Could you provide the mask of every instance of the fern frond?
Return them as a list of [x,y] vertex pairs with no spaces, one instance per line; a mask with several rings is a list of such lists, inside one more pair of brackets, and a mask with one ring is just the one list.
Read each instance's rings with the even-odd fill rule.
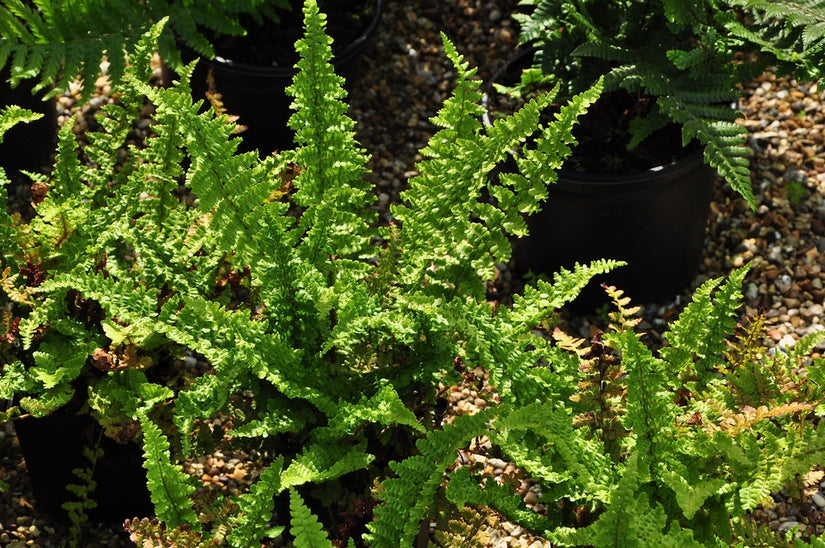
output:
[[675,370],[682,371],[683,378],[692,374],[697,376],[703,384],[709,380],[716,370],[719,358],[727,348],[726,335],[735,329],[735,312],[739,305],[741,297],[741,285],[750,267],[745,266],[734,271],[720,288],[716,289],[722,281],[721,279],[708,280],[696,291],[689,304],[676,322],[672,323],[665,337],[669,345],[660,351],[663,358],[675,366]]
[[200,531],[193,530],[187,526],[182,526],[169,529],[165,523],[161,522],[156,518],[146,518],[138,519],[126,519],[122,527],[129,535],[129,539],[137,546],[159,548],[216,548],[221,545],[218,539],[205,539]]
[[[410,180],[410,189],[403,195],[411,207],[396,207],[392,214],[404,223],[404,241],[405,261],[410,265],[401,275],[409,283],[418,284],[423,280],[438,287],[458,287],[477,298],[483,295],[483,282],[492,279],[495,261],[508,261],[511,251],[506,234],[523,235],[527,229],[521,214],[537,211],[540,200],[546,199],[546,185],[556,180],[552,167],[569,153],[570,131],[574,122],[599,93],[598,86],[573,100],[539,137],[535,148],[527,148],[517,161],[521,174],[502,175],[501,185],[493,185],[487,176],[495,166],[506,158],[508,151],[523,148],[522,144],[536,129],[540,112],[551,103],[553,92],[533,99],[509,117],[498,120],[482,134],[482,127],[476,117],[481,115],[479,83],[470,79],[476,71],[467,68],[451,43],[445,38],[445,50],[458,74],[456,88],[432,122],[442,127],[421,152],[428,157],[418,165],[420,175]],[[495,206],[481,198],[485,189],[495,200]]]
[[451,473],[445,494],[448,500],[458,509],[463,509],[469,504],[478,507],[487,507],[495,509],[502,514],[505,518],[530,530],[540,532],[548,528],[551,521],[527,508],[521,496],[513,490],[512,486],[505,483],[499,483],[494,479],[488,477],[484,483],[480,483],[476,477],[471,476],[467,467],[462,467]]
[[635,451],[628,457],[623,475],[612,494],[608,508],[594,523],[584,528],[575,529],[559,528],[548,537],[561,546],[579,546],[583,545],[602,546],[640,546],[699,547],[704,545],[695,540],[690,530],[681,528],[678,524],[668,524],[667,516],[661,504],[651,500],[639,487],[648,479],[638,463],[639,456]]
[[[343,85],[343,79],[335,74],[329,61],[332,57],[331,40],[324,34],[325,17],[319,13],[316,2],[310,1],[304,5],[305,36],[295,44],[301,57],[293,85],[287,88],[287,93],[296,98],[291,107],[297,111],[289,119],[289,126],[296,131],[295,141],[298,146],[295,152],[295,160],[303,169],[294,182],[297,191],[292,198],[296,204],[305,208],[299,224],[304,235],[298,250],[322,271],[332,255],[342,258],[365,258],[369,245],[367,226],[372,217],[367,207],[373,200],[370,183],[363,178],[367,157],[363,150],[359,150],[354,139],[354,121],[346,115],[347,106],[342,100],[346,94]],[[313,89],[311,94],[303,91]]]
[[147,415],[143,411],[139,417],[143,436],[144,461],[143,465],[147,472],[147,482],[156,516],[169,527],[174,528],[189,524],[195,531],[200,529],[190,496],[196,490],[190,482],[192,478],[184,473],[180,467],[171,463],[168,439]]
[[29,123],[43,117],[43,113],[37,113],[27,109],[22,108],[16,105],[5,105],[0,111],[0,143],[3,143],[4,134],[15,125],[19,123]]
[[[212,58],[215,50],[201,31],[208,29],[221,34],[243,35],[244,30],[237,21],[240,14],[252,14],[260,20],[261,13],[277,20],[277,9],[288,7],[286,0],[242,0],[231,2],[208,0],[194,3],[184,2],[155,2],[137,3],[126,0],[88,0],[79,4],[69,4],[53,0],[36,0],[32,2],[6,0],[0,7],[0,34],[4,39],[0,44],[0,69],[11,60],[11,82],[14,87],[23,79],[38,78],[34,92],[56,85],[46,96],[53,96],[68,88],[71,81],[83,82],[82,102],[86,102],[94,91],[92,84],[100,72],[101,60],[108,60],[108,75],[116,82],[125,74],[127,54],[135,52],[141,37],[155,27],[159,34],[153,42],[160,45],[161,56],[177,65],[180,57],[175,40],[175,36],[202,55]],[[150,56],[140,55],[148,60]]]
[[365,451],[365,444],[351,446],[340,442],[334,445],[327,443],[310,444],[290,463],[280,476],[281,490],[309,483],[319,483],[336,478],[353,471],[365,468],[376,458]]
[[770,2],[763,0],[733,0],[731,4],[747,10],[753,17],[752,23],[747,25],[733,18],[726,20],[727,29],[735,35],[748,40],[761,47],[762,51],[771,55],[779,62],[805,71],[797,77],[810,80],[821,80],[823,61],[825,57],[825,4],[820,0],[785,0],[778,2]]
[[485,548],[491,541],[487,531],[495,528],[498,523],[497,517],[488,510],[484,509],[480,512],[472,508],[457,504],[460,509],[460,513],[456,518],[449,521],[447,525],[447,531],[436,530],[434,535],[437,545],[441,548]]
[[400,462],[393,462],[389,465],[398,477],[383,480],[376,494],[382,502],[374,510],[375,520],[367,525],[370,532],[365,538],[370,546],[392,548],[411,545],[418,532],[420,521],[426,518],[446,468],[454,462],[456,452],[473,438],[485,432],[488,413],[482,411],[476,414],[462,416],[440,431],[434,430],[416,444],[422,454],[409,457]]
[[294,544],[296,548],[332,548],[333,546],[323,528],[321,524],[306,506],[303,501],[300,495],[294,488],[289,488],[290,501],[291,523],[290,533],[294,536]]
[[283,467],[283,457],[279,457],[262,471],[259,479],[251,488],[251,492],[240,496],[237,501],[239,508],[238,523],[229,534],[227,538],[229,545],[235,548],[245,548],[250,545],[260,543],[260,538],[277,536],[283,528],[272,528],[268,526],[274,506],[274,496],[281,491],[280,475]]
[[[584,493],[589,500],[602,500],[607,497],[614,479],[610,457],[605,454],[603,445],[597,441],[588,439],[583,430],[574,428],[572,418],[569,413],[552,404],[543,402],[524,405],[509,411],[505,409],[495,423],[497,433],[491,437],[513,461],[532,475],[549,485],[564,485],[564,489],[557,489],[566,497],[577,498]],[[531,444],[524,435],[525,431],[536,434],[537,440]]]
[[673,448],[673,434],[675,419],[679,411],[673,403],[671,394],[668,389],[671,372],[667,371],[666,363],[654,357],[651,352],[639,339],[637,334],[631,331],[609,333],[605,337],[609,344],[620,352],[628,370],[627,379],[627,412],[623,425],[633,431],[638,452],[639,466],[653,466],[657,462],[666,462]]

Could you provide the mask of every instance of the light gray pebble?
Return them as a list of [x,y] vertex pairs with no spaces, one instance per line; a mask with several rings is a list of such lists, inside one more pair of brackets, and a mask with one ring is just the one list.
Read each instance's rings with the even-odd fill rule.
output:
[[777,529],[777,532],[783,535],[791,530],[795,527],[799,526],[801,522],[791,520],[781,523]]
[[818,507],[821,508],[825,508],[825,496],[824,496],[819,492],[815,492],[811,497],[812,502]]
[[495,458],[489,458],[487,462],[488,464],[492,466],[496,469],[502,469],[502,470],[507,466],[507,462],[501,459]]
[[814,317],[822,316],[825,311],[825,307],[822,305],[817,303],[812,305],[807,308],[805,312],[805,316],[809,318]]

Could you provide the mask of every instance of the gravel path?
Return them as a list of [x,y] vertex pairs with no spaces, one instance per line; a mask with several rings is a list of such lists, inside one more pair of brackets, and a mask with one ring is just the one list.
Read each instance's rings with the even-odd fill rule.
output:
[[[766,345],[790,345],[810,331],[822,329],[825,295],[825,146],[823,96],[814,86],[774,78],[769,73],[749,87],[742,106],[750,136],[754,190],[759,208],[755,214],[726,185],[716,182],[704,261],[694,287],[709,277],[720,276],[749,261],[753,266],[746,283],[746,313],[765,312],[771,323]],[[417,151],[435,131],[427,119],[435,114],[452,87],[454,76],[443,53],[439,32],[444,30],[483,79],[492,74],[514,52],[518,27],[509,17],[516,0],[445,0],[438,2],[389,2],[372,49],[365,54],[360,77],[351,83],[351,113],[358,122],[358,140],[373,156],[370,163],[381,217],[388,219],[387,204],[395,201],[414,171]],[[11,486],[0,498],[0,547],[67,547],[67,528],[37,512],[13,428],[0,426],[0,478]],[[803,530],[818,534],[825,530],[825,496],[814,480],[810,489],[797,496],[777,494],[775,508],[756,511],[756,517],[781,530],[800,523]],[[193,474],[242,484],[250,477],[242,455],[213,455],[189,466]],[[667,319],[674,318],[691,293],[687,290],[672,301],[647,305],[642,329],[650,333],[655,345]],[[133,546],[117,526],[89,526],[81,546]],[[491,547],[546,545],[505,522],[491,536]],[[470,448],[464,458],[493,474],[510,474],[512,464],[486,457],[484,444]],[[468,386],[448,391],[456,413],[471,412],[484,401]],[[567,330],[587,337],[600,322],[598,318],[567,318]],[[89,116],[106,98],[102,95],[83,111]],[[527,500],[536,499],[529,482],[521,483]],[[71,94],[61,99],[61,109],[74,108]]]

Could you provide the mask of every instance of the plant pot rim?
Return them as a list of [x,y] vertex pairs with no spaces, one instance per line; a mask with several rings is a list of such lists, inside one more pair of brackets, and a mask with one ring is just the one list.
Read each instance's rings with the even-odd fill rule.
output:
[[570,185],[586,185],[603,188],[610,187],[649,184],[652,176],[669,179],[676,178],[696,168],[697,164],[704,164],[701,149],[691,149],[686,150],[685,154],[676,160],[643,170],[639,170],[627,173],[615,174],[593,173],[569,170],[559,170],[558,175],[558,182],[561,186]]
[[[558,186],[581,185],[587,185],[603,187],[642,184],[648,184],[651,176],[665,175],[669,178],[678,176],[695,168],[697,163],[703,163],[702,148],[689,145],[685,148],[685,153],[674,160],[643,169],[636,169],[623,173],[604,173],[572,170],[563,168],[558,171]],[[512,66],[522,62],[526,58],[535,54],[540,48],[536,46],[530,46],[517,52],[511,57],[482,85],[483,95],[481,99],[481,104],[485,110],[482,116],[483,123],[487,126],[491,126],[494,120],[491,110],[490,103],[493,86]]]
[[[297,66],[259,65],[239,62],[216,55],[213,59],[202,59],[201,62],[212,63],[220,65],[224,71],[248,76],[282,78],[293,75],[297,70]],[[333,56],[332,65],[345,64],[354,58],[363,50],[367,41],[374,32],[380,20],[383,9],[384,0],[373,0],[375,4],[375,10],[369,24],[357,38],[344,46],[340,54]],[[199,57],[190,47],[182,46],[194,56]]]

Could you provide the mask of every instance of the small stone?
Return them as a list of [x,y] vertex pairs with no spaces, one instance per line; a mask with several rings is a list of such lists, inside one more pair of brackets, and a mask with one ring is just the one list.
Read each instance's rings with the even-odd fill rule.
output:
[[507,467],[507,462],[501,459],[495,458],[491,458],[489,459],[488,460],[488,464],[499,470],[503,470]]
[[810,306],[805,310],[805,317],[809,318],[822,316],[825,311],[825,307],[822,305],[817,303]]
[[815,492],[811,497],[812,502],[818,507],[821,508],[825,508],[825,496],[824,496],[819,492]]
[[777,529],[777,532],[783,535],[791,530],[795,527],[801,525],[800,522],[791,520],[781,523]]
[[781,293],[785,293],[789,291],[793,285],[793,281],[791,277],[787,274],[783,274],[774,282],[777,288]]

